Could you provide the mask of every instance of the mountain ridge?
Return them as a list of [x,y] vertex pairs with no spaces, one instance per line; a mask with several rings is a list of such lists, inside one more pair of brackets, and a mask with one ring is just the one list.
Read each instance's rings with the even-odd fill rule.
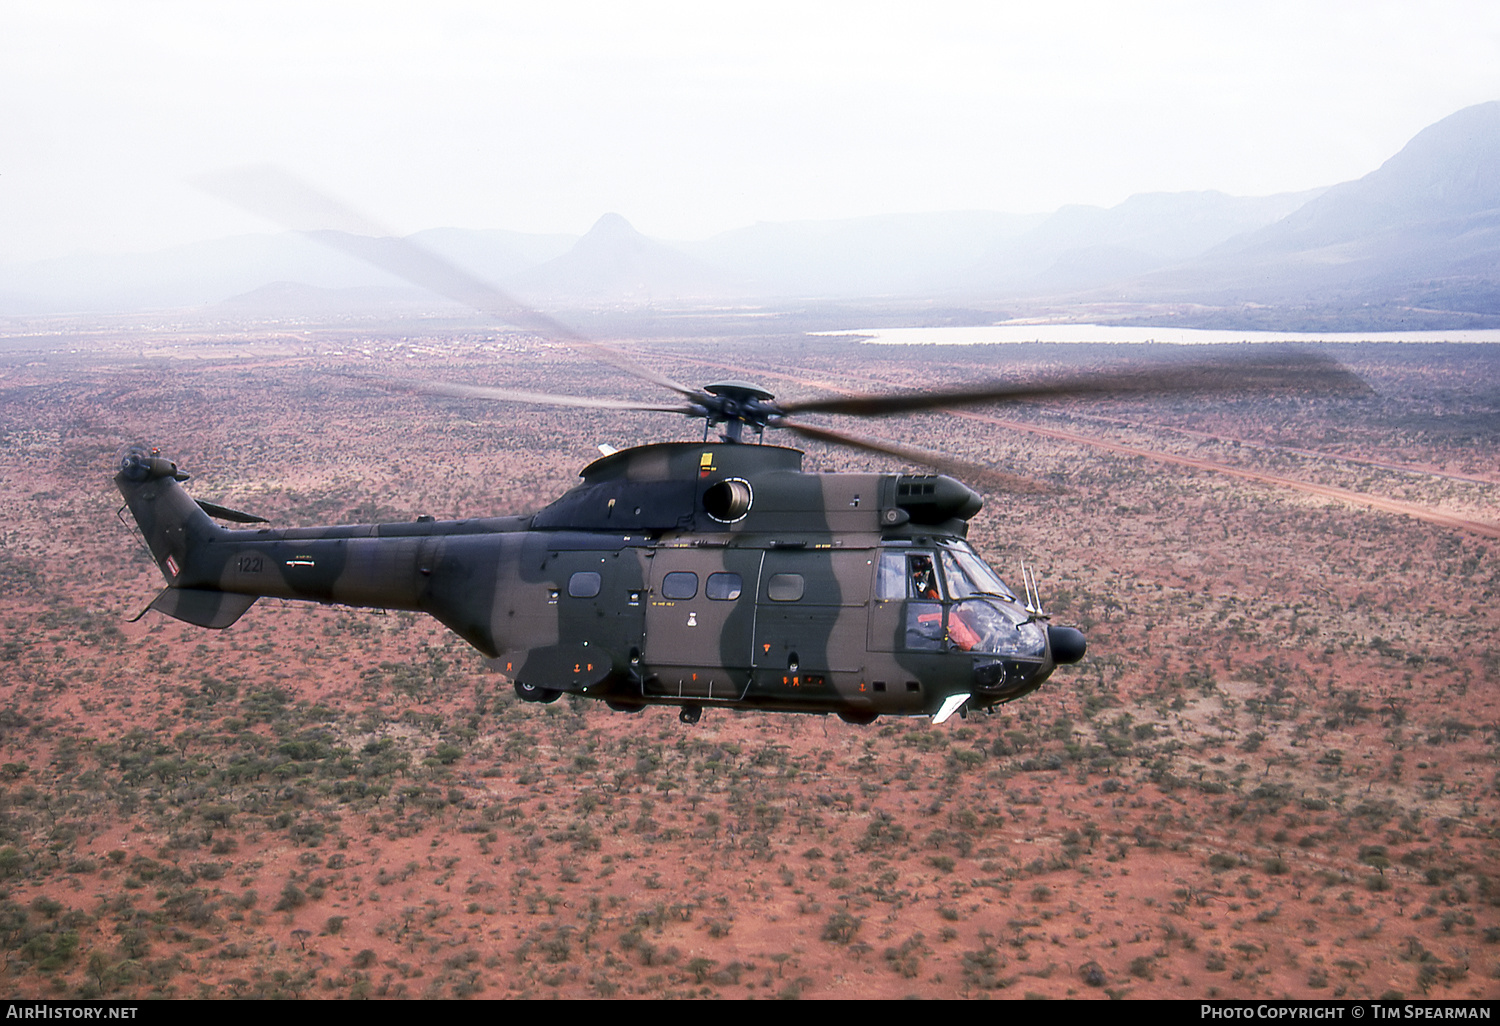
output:
[[[1095,317],[1103,304],[1125,304],[1129,320],[1152,315],[1151,309],[1202,307],[1206,318],[1265,326],[1267,318],[1347,315],[1434,327],[1446,316],[1457,325],[1500,322],[1500,100],[1463,109],[1425,128],[1369,175],[1329,187],[1262,197],[1233,197],[1217,191],[1139,193],[1110,208],[1071,204],[1045,215],[970,211],[884,215],[824,221],[764,222],[689,242],[669,242],[642,235],[620,214],[606,214],[582,237],[457,228],[428,229],[407,238],[530,303],[553,311],[694,308],[713,303],[786,308],[809,304],[940,304],[973,309],[977,317],[1040,311]],[[266,305],[331,307],[327,291],[353,296],[409,301],[407,284],[293,233],[224,238],[125,257],[84,256],[0,268],[0,315],[235,306],[254,294]],[[287,288],[258,291],[279,281],[315,291]]]

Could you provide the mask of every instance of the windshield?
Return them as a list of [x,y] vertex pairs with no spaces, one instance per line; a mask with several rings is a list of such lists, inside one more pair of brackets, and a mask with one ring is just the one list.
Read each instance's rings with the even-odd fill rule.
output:
[[948,637],[954,648],[960,651],[1032,658],[1044,656],[1046,649],[1046,635],[1043,626],[1028,620],[1018,620],[1019,610],[985,599],[974,599],[956,604],[949,613]]
[[941,549],[942,566],[951,598],[962,599],[977,595],[992,595],[1015,601],[1016,597],[993,570],[970,549],[953,547]]

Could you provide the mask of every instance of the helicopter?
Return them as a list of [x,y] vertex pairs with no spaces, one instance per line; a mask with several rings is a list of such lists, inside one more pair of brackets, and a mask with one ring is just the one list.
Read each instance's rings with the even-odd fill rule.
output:
[[[1022,490],[1028,482],[947,456],[804,422],[807,411],[871,415],[977,403],[1269,385],[1293,376],[1305,387],[1342,373],[1319,357],[1220,361],[1027,383],[1000,382],[951,391],[844,396],[784,403],[753,382],[725,381],[683,391],[678,403],[603,402],[605,406],[682,413],[725,428],[715,440],[655,443],[607,453],[580,470],[581,483],[534,514],[273,530],[258,516],[188,496],[177,463],[140,444],[121,451],[114,480],[167,584],[147,608],[200,627],[228,628],[262,596],[428,613],[480,652],[528,702],[551,702],[566,694],[600,699],[619,712],[638,712],[651,705],[678,706],[683,722],[696,723],[706,707],[830,714],[863,725],[883,715],[927,716],[935,723],[1021,698],[1088,651],[1081,630],[1049,622],[1033,572],[1023,564],[1021,595],[1012,590],[967,541],[969,523],[985,505],[977,491],[947,473],[810,473],[799,449],[764,443],[767,427],[954,470],[963,468]],[[581,404],[599,400],[419,381],[408,387],[469,398]]]
[[[704,438],[612,450],[580,470],[581,483],[529,515],[277,529],[260,517],[189,496],[178,464],[145,444],[128,445],[118,456],[114,480],[167,584],[146,608],[203,628],[226,629],[262,597],[427,613],[479,651],[525,701],[548,703],[566,695],[598,699],[620,713],[674,705],[684,723],[697,723],[706,707],[834,715],[866,725],[881,716],[923,716],[936,723],[1015,700],[1040,688],[1058,667],[1079,662],[1088,649],[1080,629],[1049,622],[1033,572],[1023,564],[1019,596],[967,541],[969,524],[985,503],[959,476],[980,475],[993,489],[1036,490],[1030,480],[942,454],[801,420],[808,413],[874,417],[976,404],[1042,402],[1127,395],[1341,387],[1353,376],[1315,353],[1281,353],[1076,375],[1036,382],[995,381],[946,390],[837,396],[785,402],[751,381],[722,381],[693,389],[532,311],[407,240],[325,231],[322,239],[426,287],[561,341],[678,394],[673,402],[645,403],[436,382],[391,382],[387,385],[463,398],[675,413],[704,421]],[[914,462],[938,473],[814,473],[804,470],[802,450],[764,442],[767,428]]]

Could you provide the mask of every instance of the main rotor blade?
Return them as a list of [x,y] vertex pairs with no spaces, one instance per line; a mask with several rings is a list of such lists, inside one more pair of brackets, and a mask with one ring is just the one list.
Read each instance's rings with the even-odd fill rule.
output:
[[1168,363],[1070,375],[1036,383],[997,381],[947,390],[886,394],[868,394],[832,397],[779,404],[787,414],[812,412],[867,416],[880,416],[931,409],[971,405],[1159,395],[1178,393],[1236,393],[1252,391],[1371,392],[1368,385],[1336,362],[1318,353],[1279,350],[1237,355],[1225,359],[1176,364]]
[[566,344],[620,370],[686,396],[695,395],[694,390],[642,364],[624,352],[586,338],[555,319],[528,306],[422,245],[395,235],[368,218],[277,167],[258,164],[199,176],[194,180],[202,189],[247,211],[297,231],[386,272],[504,322]]
[[565,341],[573,348],[628,374],[648,381],[687,397],[698,396],[700,392],[638,362],[625,351],[575,335]]
[[526,391],[487,386],[476,386],[428,380],[372,379],[385,386],[430,394],[487,400],[594,409],[677,413],[687,415],[701,415],[701,411],[686,403],[654,403]]
[[1054,490],[1040,481],[924,449],[780,418],[770,425],[788,430],[807,438],[894,457],[972,481],[982,480],[995,490],[1016,493],[1042,493]]

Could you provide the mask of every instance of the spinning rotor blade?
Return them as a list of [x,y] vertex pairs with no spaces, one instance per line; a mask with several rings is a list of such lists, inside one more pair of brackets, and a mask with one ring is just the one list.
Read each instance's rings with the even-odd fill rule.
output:
[[1080,398],[1106,398],[1188,393],[1212,393],[1258,391],[1370,392],[1368,385],[1334,361],[1319,354],[1277,350],[1221,360],[1139,367],[1065,376],[1054,380],[1031,383],[999,381],[941,391],[843,396],[778,404],[786,414],[813,412],[865,416],[879,416],[966,405],[1055,401]]
[[1045,493],[1054,490],[1033,479],[1000,471],[988,466],[963,460],[924,449],[807,424],[782,418],[771,425],[811,439],[894,457],[973,481],[982,481],[998,490],[1015,493]]
[[243,209],[297,231],[386,272],[499,320],[566,344],[620,370],[688,397],[696,391],[642,364],[621,351],[585,338],[552,317],[529,307],[434,252],[408,239],[394,236],[390,231],[282,170],[269,165],[257,165],[199,176],[195,181],[202,189]]
[[570,395],[525,391],[486,386],[475,386],[428,380],[390,380],[380,379],[377,383],[390,387],[425,393],[486,400],[596,409],[676,413],[687,415],[701,414],[701,410],[687,403],[648,403]]

